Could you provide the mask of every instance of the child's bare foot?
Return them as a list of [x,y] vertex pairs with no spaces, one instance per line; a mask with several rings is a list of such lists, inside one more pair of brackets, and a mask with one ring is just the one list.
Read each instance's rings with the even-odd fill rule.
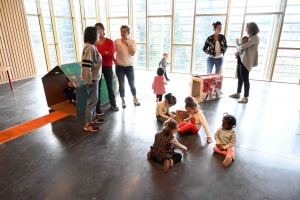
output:
[[170,163],[171,161],[170,166],[171,167],[173,167],[174,163],[172,159],[170,159]]
[[163,168],[164,172],[168,172],[169,168],[171,164],[171,161],[167,159],[164,161],[164,164]]
[[208,142],[206,143],[212,143],[213,142],[211,138],[212,137],[207,137],[206,141]]
[[225,167],[229,166],[232,162],[232,158],[230,157],[226,157],[223,162],[223,164]]

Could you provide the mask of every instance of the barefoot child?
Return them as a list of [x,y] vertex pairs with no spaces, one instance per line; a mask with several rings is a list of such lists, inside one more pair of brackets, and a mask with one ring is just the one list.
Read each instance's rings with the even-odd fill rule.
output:
[[233,129],[236,125],[236,120],[234,116],[230,115],[227,112],[223,117],[222,123],[222,127],[219,128],[215,134],[216,145],[213,147],[214,152],[225,155],[226,156],[222,164],[226,167],[231,164],[234,159],[235,159],[234,152],[234,146],[236,142],[236,134],[234,129]]
[[149,147],[152,149],[148,152],[147,156],[150,160],[150,158],[160,163],[164,164],[163,168],[164,172],[168,172],[169,168],[173,166],[176,163],[180,162],[183,156],[179,153],[174,152],[174,146],[175,146],[183,151],[181,152],[186,152],[188,148],[178,142],[178,140],[173,136],[176,132],[177,128],[177,124],[175,120],[171,119],[165,122],[162,132],[156,134],[155,136],[155,140],[153,146]]
[[204,128],[207,136],[206,141],[211,144],[212,140],[210,135],[210,131],[206,120],[205,117],[202,112],[198,107],[198,104],[193,97],[187,97],[185,100],[186,106],[185,104],[185,109],[188,111],[189,115],[190,116],[178,125],[178,132],[181,133],[188,131],[197,134],[201,127],[202,125]]

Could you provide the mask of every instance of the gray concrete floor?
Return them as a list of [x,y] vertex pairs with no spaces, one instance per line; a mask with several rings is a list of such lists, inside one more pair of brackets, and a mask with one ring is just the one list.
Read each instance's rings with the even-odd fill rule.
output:
[[[138,95],[141,100],[141,106],[134,107],[128,86],[126,90],[127,108],[116,112],[110,110],[108,105],[103,106],[105,123],[100,126],[100,133],[90,133],[83,130],[84,120],[84,115],[77,117],[70,116],[32,131],[15,139],[0,145],[0,199],[131,199],[237,199],[269,199],[296,200],[300,199],[300,156],[299,152],[300,140],[300,89],[299,85],[251,81],[249,104],[238,104],[236,100],[227,96],[235,91],[237,80],[225,78],[223,84],[223,98],[213,101],[200,104],[209,125],[212,135],[220,127],[223,113],[227,112],[237,116],[237,143],[235,147],[236,159],[228,168],[224,168],[222,164],[224,156],[212,153],[213,143],[208,145],[205,141],[205,133],[202,128],[198,135],[176,136],[180,142],[188,147],[188,152],[183,157],[183,161],[172,167],[168,173],[164,173],[160,164],[147,160],[146,155],[153,142],[155,133],[162,128],[155,118],[155,96],[150,89],[155,71],[136,71],[136,83]],[[0,131],[13,126],[49,113],[42,86],[41,77],[14,82],[15,90],[11,92],[8,84],[0,85]],[[178,103],[172,110],[184,106],[184,98],[189,95],[189,89],[190,75],[169,73],[170,81],[166,89],[177,97]],[[117,104],[121,105],[119,97]]]

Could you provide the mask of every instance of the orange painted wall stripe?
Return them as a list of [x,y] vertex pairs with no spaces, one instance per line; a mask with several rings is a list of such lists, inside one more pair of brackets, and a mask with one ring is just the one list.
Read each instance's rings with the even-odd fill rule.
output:
[[33,120],[14,126],[4,130],[0,131],[0,144],[1,144],[8,141],[20,136],[26,133],[52,122],[56,121],[69,115],[67,114],[62,112],[56,111],[51,113]]

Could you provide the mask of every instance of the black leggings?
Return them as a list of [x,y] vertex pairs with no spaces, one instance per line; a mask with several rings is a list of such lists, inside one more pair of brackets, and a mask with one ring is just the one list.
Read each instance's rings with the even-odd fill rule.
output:
[[244,83],[244,97],[249,97],[250,84],[249,79],[249,72],[246,68],[242,63],[240,59],[240,57],[238,57],[237,72],[238,82],[237,93],[241,93],[242,87]]
[[162,95],[156,95],[156,97],[159,101],[160,103],[162,100],[162,96],[164,95],[160,94]]
[[[182,157],[181,153],[179,153],[173,152],[173,154],[171,158],[173,160],[173,164],[175,164],[181,161]],[[164,160],[161,160],[153,159],[159,163],[164,164]]]

